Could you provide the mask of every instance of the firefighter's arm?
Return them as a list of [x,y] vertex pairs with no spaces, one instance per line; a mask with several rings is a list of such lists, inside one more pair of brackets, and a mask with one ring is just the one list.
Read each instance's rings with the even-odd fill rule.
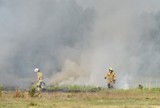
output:
[[117,81],[114,79],[113,82],[114,83]]
[[108,75],[107,73],[104,78],[105,80],[108,76]]
[[116,80],[116,74],[114,74],[114,79],[113,81],[115,84]]
[[104,79],[108,78],[106,77],[105,75]]

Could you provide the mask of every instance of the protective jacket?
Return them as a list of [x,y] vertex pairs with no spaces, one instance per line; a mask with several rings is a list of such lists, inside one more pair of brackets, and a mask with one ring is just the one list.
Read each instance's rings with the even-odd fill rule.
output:
[[106,75],[107,80],[108,78],[108,83],[110,83],[116,80],[116,75],[114,71],[112,72],[108,72]]
[[43,76],[42,72],[37,72],[37,81],[44,79],[43,78]]
[[39,90],[40,92],[41,88],[43,88],[42,84],[43,82],[43,76],[42,72],[37,72],[37,83],[36,84],[38,92]]

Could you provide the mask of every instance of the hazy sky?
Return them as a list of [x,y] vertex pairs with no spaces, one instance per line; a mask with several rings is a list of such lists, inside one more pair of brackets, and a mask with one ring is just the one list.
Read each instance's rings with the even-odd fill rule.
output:
[[160,31],[160,1],[158,0],[105,0],[0,0],[0,67],[0,83],[7,85],[16,85],[21,87],[25,87],[36,80],[36,74],[32,71],[37,67],[44,72],[44,81],[48,84],[75,84],[101,86],[103,87],[107,86],[104,76],[108,70],[109,66],[113,68],[117,74],[117,79],[116,88],[125,88],[134,87],[140,84],[147,86],[159,86],[160,66]]

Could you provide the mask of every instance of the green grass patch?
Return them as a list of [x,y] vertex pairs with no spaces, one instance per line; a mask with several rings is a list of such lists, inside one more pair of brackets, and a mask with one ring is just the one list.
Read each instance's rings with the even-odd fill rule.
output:
[[[29,96],[27,91],[25,96],[24,94],[24,98],[13,98],[14,91],[7,91],[3,92],[3,96],[0,99],[0,108],[54,108],[103,108],[156,108],[160,107],[160,102],[159,104],[160,96],[159,88],[145,89],[130,89],[126,90],[120,89],[107,89],[89,86],[79,86],[75,85],[73,86],[54,86],[50,87],[51,90],[67,89],[72,91],[68,92],[61,92],[41,93],[42,97],[35,97],[33,98]],[[95,89],[94,92],[91,92],[90,93],[91,90],[96,88],[96,92]],[[82,91],[86,91],[84,92],[74,92],[78,90]],[[89,91],[89,92],[85,92],[88,91]]]

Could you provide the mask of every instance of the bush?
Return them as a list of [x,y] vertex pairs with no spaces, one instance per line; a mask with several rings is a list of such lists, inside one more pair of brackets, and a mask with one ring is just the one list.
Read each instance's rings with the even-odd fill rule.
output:
[[36,93],[36,91],[35,87],[31,87],[28,92],[31,97],[34,97]]
[[143,88],[144,87],[140,84],[139,83],[138,88],[142,90]]
[[28,106],[37,106],[37,103],[31,102],[30,102]]
[[22,92],[18,89],[16,89],[16,90],[13,97],[16,98],[24,98],[24,93]]

